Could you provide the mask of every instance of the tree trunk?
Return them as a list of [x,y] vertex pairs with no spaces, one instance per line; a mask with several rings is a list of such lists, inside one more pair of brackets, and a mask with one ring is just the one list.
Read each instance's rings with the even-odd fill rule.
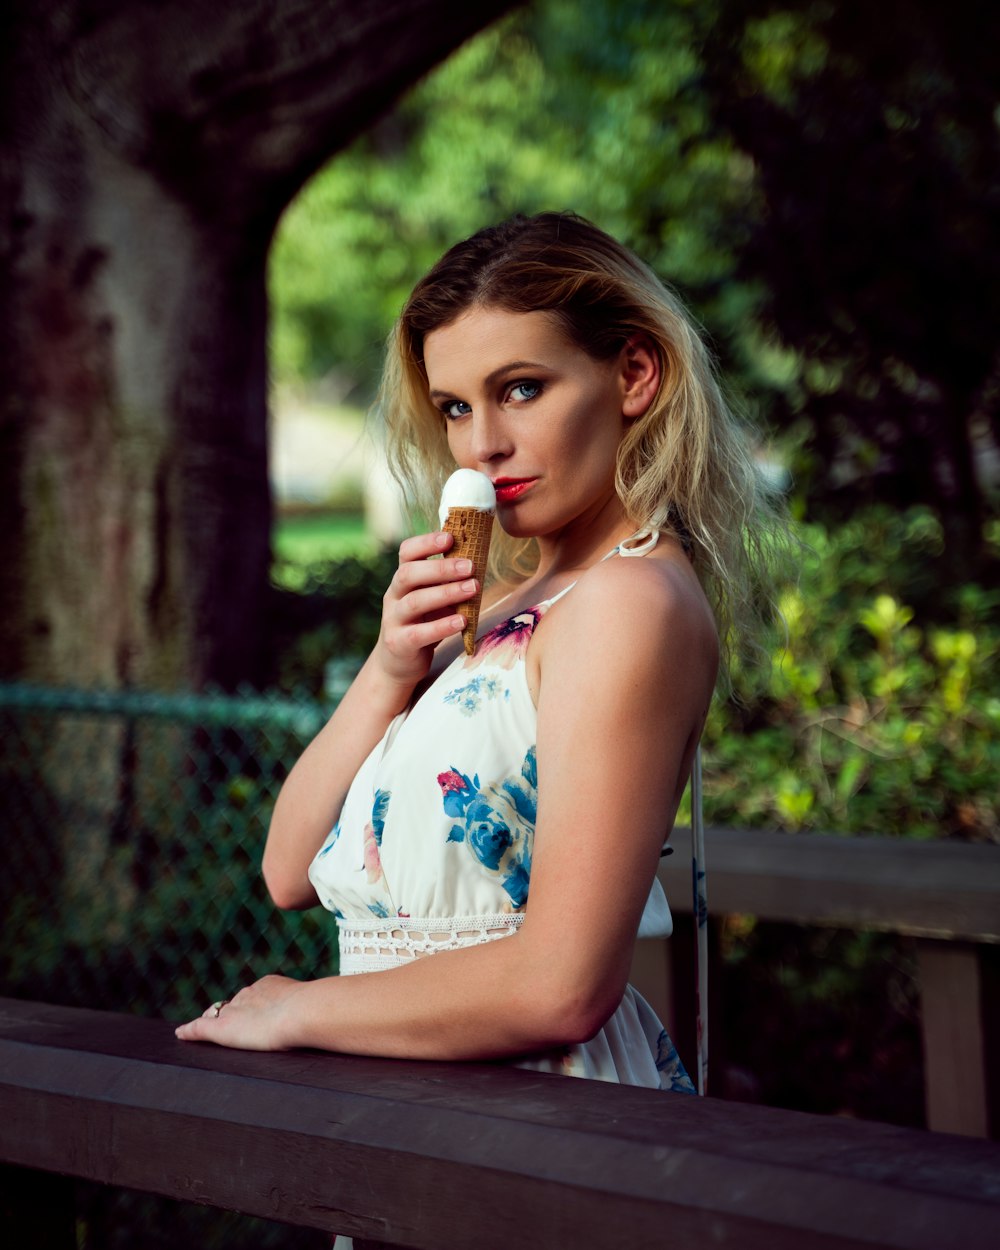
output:
[[113,0],[96,7],[79,0],[14,0],[0,20],[0,88],[6,136],[0,174],[0,676],[45,682],[173,687],[260,680],[267,675],[265,619],[270,519],[266,442],[266,253],[276,218],[303,180],[437,60],[508,6],[495,1],[472,7],[452,0],[247,0],[224,2]]

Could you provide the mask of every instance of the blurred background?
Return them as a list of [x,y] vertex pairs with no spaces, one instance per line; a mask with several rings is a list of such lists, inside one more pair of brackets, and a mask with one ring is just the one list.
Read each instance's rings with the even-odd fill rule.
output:
[[[0,992],[179,1018],[249,977],[276,968],[301,976],[336,968],[335,934],[322,917],[276,917],[257,873],[270,808],[283,776],[372,646],[397,543],[411,522],[382,462],[379,428],[365,416],[378,380],[384,338],[412,285],[450,243],[513,212],[573,208],[635,248],[695,311],[803,541],[797,579],[783,590],[770,668],[736,669],[734,697],[716,700],[704,740],[706,822],[748,828],[999,842],[1000,588],[1000,215],[998,15],[970,1],[890,0],[875,7],[852,0],[534,0],[456,45],[424,47],[423,62],[385,70],[370,46],[348,122],[294,61],[265,104],[250,106],[246,75],[266,73],[268,49],[235,67],[213,48],[185,79],[184,144],[140,143],[144,122],[104,123],[102,90],[121,99],[174,90],[127,73],[92,90],[87,55],[73,63],[72,124],[60,131],[60,170],[100,122],[108,195],[82,224],[52,217],[50,237],[9,250],[10,345],[20,363],[8,385],[5,489],[0,768],[10,869],[1,888]],[[913,942],[891,934],[794,928],[735,916],[719,919],[726,1074],[716,1091],[796,1108],[922,1125],[922,1064]],[[135,1245],[135,1224],[95,1192],[81,1202],[81,1246]],[[289,1245],[291,1233],[216,1215],[198,1231],[204,1245]],[[332,20],[343,4],[274,5],[306,25],[296,56],[348,39]],[[127,66],[139,5],[120,3],[105,65]],[[146,1246],[166,1245],[189,1214],[136,1215]],[[25,174],[23,217],[46,220]],[[298,131],[287,122],[299,90],[310,104]]]

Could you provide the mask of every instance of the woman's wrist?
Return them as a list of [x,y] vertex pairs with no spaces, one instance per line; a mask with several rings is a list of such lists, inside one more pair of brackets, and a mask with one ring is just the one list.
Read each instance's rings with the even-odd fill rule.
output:
[[388,722],[408,707],[417,684],[416,680],[400,677],[387,671],[380,659],[377,648],[369,656],[356,677],[351,689],[357,691],[357,696],[363,698],[366,706]]
[[327,977],[316,980],[295,982],[295,989],[284,1001],[277,1026],[277,1041],[281,1049],[318,1049],[334,1051],[338,1049],[332,1026],[334,1017],[332,999],[336,991],[336,977]]

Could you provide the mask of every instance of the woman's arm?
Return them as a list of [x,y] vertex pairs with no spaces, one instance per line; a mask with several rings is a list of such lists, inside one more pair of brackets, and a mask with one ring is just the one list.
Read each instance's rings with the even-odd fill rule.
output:
[[381,1056],[465,1059],[508,1057],[586,1040],[598,1030],[621,1002],[635,933],[714,684],[717,645],[707,608],[680,573],[631,565],[626,576],[616,560],[589,572],[559,609],[540,628],[536,641],[542,648],[538,746],[539,803],[528,909],[519,933],[488,944],[434,954],[388,971],[302,983],[279,977],[266,978],[240,993],[216,1018],[211,1012],[177,1030],[180,1038],[262,1049],[302,1046]]
[[415,688],[429,670],[436,644],[464,629],[464,619],[453,612],[454,605],[468,599],[471,561],[448,559],[430,561],[427,557],[445,552],[453,541],[450,534],[437,532],[408,539],[400,546],[400,564],[383,599],[383,616],[378,643],[329,721],[303,753],[287,777],[275,805],[263,857],[263,874],[272,898],[280,908],[303,908],[318,902],[307,874],[308,867],[335,823],[352,780],[374,746],[379,742],[393,718],[407,706]]

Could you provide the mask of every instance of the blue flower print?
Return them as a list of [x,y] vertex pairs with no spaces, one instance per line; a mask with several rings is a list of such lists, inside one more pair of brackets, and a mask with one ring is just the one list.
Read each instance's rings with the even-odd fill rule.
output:
[[333,829],[318,854],[318,856],[324,856],[330,852],[336,844],[339,838],[341,830],[340,822],[339,821],[334,825]]
[[375,842],[381,848],[383,833],[391,792],[380,788],[376,792],[373,806],[371,823]]
[[502,857],[513,844],[514,836],[504,820],[502,814],[496,811],[484,797],[480,796],[468,807],[464,831],[470,848],[482,864],[491,871],[498,872]]
[[448,841],[464,844],[486,871],[499,876],[501,885],[514,907],[521,908],[526,903],[530,876],[532,847],[537,805],[537,773],[534,745],[527,753],[519,774],[481,787],[478,776],[471,778],[455,769],[437,775],[446,814],[457,818],[448,835]]
[[516,862],[509,873],[502,881],[502,886],[516,908],[521,908],[526,904],[530,877],[530,847],[524,857]]
[[681,1061],[678,1053],[666,1030],[662,1030],[658,1038],[655,1065],[659,1074],[661,1088],[673,1092],[696,1094],[696,1089]]
[[498,678],[494,676],[477,675],[464,685],[448,691],[443,700],[446,704],[457,706],[463,715],[471,716],[479,711],[484,701],[493,700],[502,695],[509,698],[509,689],[506,689]]
[[368,909],[376,918],[389,918],[392,914],[385,904],[380,902],[368,903]]

